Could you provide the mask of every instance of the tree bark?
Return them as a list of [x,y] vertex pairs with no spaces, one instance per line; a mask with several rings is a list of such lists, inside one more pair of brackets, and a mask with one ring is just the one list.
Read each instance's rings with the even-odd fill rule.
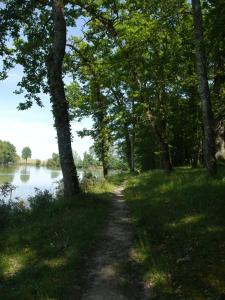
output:
[[94,88],[96,105],[95,114],[95,118],[97,119],[98,129],[98,138],[100,145],[100,157],[102,164],[103,170],[103,174],[104,178],[106,178],[108,174],[109,166],[109,144],[110,146],[109,137],[109,133],[108,133],[106,117],[107,117],[106,103],[104,103],[104,99],[102,94],[101,93],[101,89],[96,77],[96,82],[94,82]]
[[204,128],[204,150],[205,162],[207,170],[209,175],[212,176],[216,173],[215,146],[214,121],[213,113],[212,111],[210,93],[208,82],[207,65],[204,44],[202,17],[200,0],[192,0],[192,11],[193,15],[195,36],[196,54],[196,59],[199,87],[202,103],[203,122]]
[[222,100],[222,88],[225,82],[225,55],[224,51],[220,51],[217,55],[215,64],[214,69],[214,87],[213,91],[216,107],[215,111],[216,111],[215,125],[216,145],[216,159],[220,159],[224,160],[225,158],[225,126],[224,121],[225,115],[225,111]]
[[161,156],[163,167],[166,173],[170,173],[172,170],[173,169],[170,157],[168,141],[167,143],[164,138],[162,136],[160,132],[160,131],[156,125],[154,125],[154,129],[160,145],[161,151]]
[[65,198],[70,198],[79,192],[79,183],[77,173],[72,154],[71,137],[71,132],[68,109],[69,109],[65,94],[64,85],[62,77],[62,68],[66,44],[66,24],[64,16],[63,1],[59,0],[52,0],[53,20],[53,43],[47,64],[48,66],[48,76],[53,112],[57,134],[60,162],[63,174],[64,192]]
[[132,154],[133,148],[131,145],[131,139],[129,131],[128,125],[129,124],[125,123],[124,128],[125,137],[126,147],[126,157],[128,165],[130,172],[134,172],[134,167],[132,162],[133,152]]

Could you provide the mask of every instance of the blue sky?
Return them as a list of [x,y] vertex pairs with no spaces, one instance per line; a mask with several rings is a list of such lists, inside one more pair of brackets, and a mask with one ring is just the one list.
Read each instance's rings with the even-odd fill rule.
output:
[[[0,82],[0,140],[5,140],[9,141],[16,146],[18,155],[21,155],[22,148],[25,146],[29,146],[32,151],[32,158],[37,159],[35,158],[45,159],[50,158],[53,152],[58,152],[56,136],[56,132],[53,126],[53,119],[48,95],[42,95],[42,100],[44,104],[43,109],[35,105],[30,109],[26,111],[18,111],[17,108],[19,102],[23,102],[23,96],[14,94],[14,92],[17,88],[17,84],[22,75],[22,70],[18,65],[16,68],[11,70],[7,79]],[[86,119],[81,122],[72,122],[72,127],[73,141],[72,145],[73,149],[77,151],[80,156],[93,144],[91,137],[79,138],[75,132],[84,128],[91,128],[91,119]],[[73,34],[79,35],[82,24],[82,21],[78,21],[78,29],[70,29],[69,34],[71,34],[74,30]]]

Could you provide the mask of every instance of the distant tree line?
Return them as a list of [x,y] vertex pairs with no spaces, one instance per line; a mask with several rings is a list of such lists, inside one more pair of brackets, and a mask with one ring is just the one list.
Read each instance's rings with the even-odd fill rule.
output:
[[[99,160],[94,150],[94,147],[89,147],[88,151],[84,151],[83,158],[80,157],[76,151],[73,151],[73,155],[74,161],[77,167],[78,168],[82,168],[86,169],[91,168],[102,168],[102,164],[101,160]],[[118,156],[116,152],[111,150],[111,153],[109,161],[109,169],[124,169],[124,170],[128,169],[128,167],[125,161],[124,161]],[[58,168],[60,167],[60,163],[59,154],[55,153],[53,153],[51,158],[47,160],[46,166],[50,168]]]

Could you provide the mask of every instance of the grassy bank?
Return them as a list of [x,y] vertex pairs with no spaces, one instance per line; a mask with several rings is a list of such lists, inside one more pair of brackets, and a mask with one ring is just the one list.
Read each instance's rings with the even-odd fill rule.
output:
[[89,257],[94,249],[100,238],[108,215],[110,204],[110,199],[115,186],[106,182],[99,182],[90,192],[70,201],[62,200],[52,201],[51,196],[47,194],[38,194],[35,199],[31,200],[31,210],[21,208],[17,208],[15,212],[7,212],[3,208],[0,210],[1,224],[0,232],[1,236],[0,245],[0,299],[16,299],[20,300],[45,299],[80,299],[83,287],[85,285],[84,276],[84,269]]
[[211,180],[207,178],[203,170],[194,170],[183,168],[175,171],[169,176],[160,171],[148,172],[128,179],[125,195],[130,207],[135,229],[133,256],[139,266],[139,271],[146,285],[151,292],[151,299],[186,299],[191,300],[224,299],[225,291],[225,172],[220,170],[217,179]]

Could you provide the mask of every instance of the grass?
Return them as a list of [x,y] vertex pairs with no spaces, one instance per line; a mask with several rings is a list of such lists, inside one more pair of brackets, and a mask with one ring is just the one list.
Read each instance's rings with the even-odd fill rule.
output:
[[93,187],[91,192],[82,195],[70,201],[59,199],[54,202],[48,194],[41,194],[31,201],[32,205],[32,209],[19,209],[15,212],[9,212],[8,217],[0,230],[1,237],[0,244],[0,299],[8,300],[9,299],[26,300],[39,299],[37,300],[58,299],[80,299],[86,283],[84,271],[90,256],[99,241],[107,219],[110,207],[110,201],[115,185],[104,181],[99,183]]
[[125,196],[129,204],[134,225],[134,240],[132,252],[133,259],[137,262],[140,275],[151,293],[151,299],[178,299],[203,300],[224,299],[225,291],[225,194],[225,171],[221,169],[216,179],[208,179],[203,170],[186,168],[179,168],[171,174],[167,175],[160,171],[152,171],[128,178]]

